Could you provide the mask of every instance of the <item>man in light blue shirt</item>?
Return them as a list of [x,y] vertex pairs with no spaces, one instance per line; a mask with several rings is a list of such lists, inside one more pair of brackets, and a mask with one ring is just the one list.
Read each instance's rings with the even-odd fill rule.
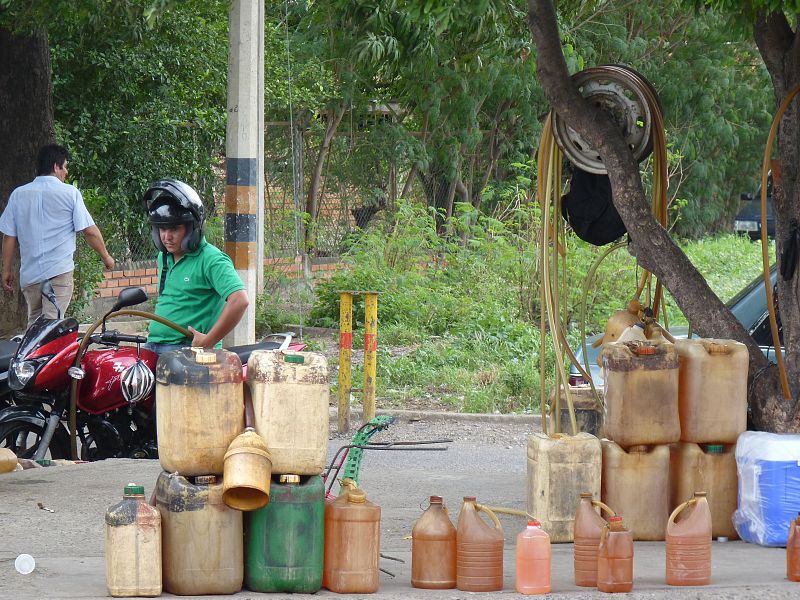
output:
[[20,285],[28,307],[28,327],[42,314],[49,318],[57,318],[57,309],[49,302],[42,303],[41,284],[50,279],[62,316],[66,310],[72,297],[74,264],[73,257],[76,247],[76,232],[83,232],[87,242],[99,255],[107,269],[113,269],[115,262],[107,250],[101,233],[86,208],[80,191],[74,186],[65,183],[69,155],[65,147],[49,144],[40,149],[37,160],[37,176],[33,181],[14,190],[0,219],[0,230],[4,235],[2,250],[3,267],[2,274],[3,288],[8,292],[13,291],[14,276],[11,270],[15,247],[18,241],[20,248]]

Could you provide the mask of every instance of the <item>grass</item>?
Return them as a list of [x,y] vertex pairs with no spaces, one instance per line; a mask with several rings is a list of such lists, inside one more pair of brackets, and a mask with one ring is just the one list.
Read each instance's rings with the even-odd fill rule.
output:
[[[540,382],[538,315],[539,284],[536,241],[538,232],[537,214],[533,207],[518,211],[503,223],[465,210],[450,225],[451,237],[436,236],[436,219],[423,207],[401,203],[397,213],[363,233],[343,258],[349,266],[317,286],[313,305],[305,324],[338,328],[338,289],[373,289],[381,291],[379,307],[378,405],[400,407],[435,405],[461,412],[538,412]],[[760,245],[732,234],[679,244],[724,302],[761,272]],[[611,254],[599,268],[596,283],[587,296],[587,334],[602,331],[606,318],[626,304],[635,290],[638,272],[634,261],[623,248]],[[576,344],[579,336],[578,305],[586,272],[601,250],[572,238],[568,244],[568,281],[570,313],[570,339]],[[357,328],[364,320],[362,304],[354,305],[354,340],[357,346],[364,333]],[[667,296],[669,325],[686,322],[673,300]],[[545,351],[547,380],[552,380],[556,360],[548,346]],[[354,382],[364,377],[359,368],[354,368]],[[271,305],[265,299],[260,305],[261,310]]]

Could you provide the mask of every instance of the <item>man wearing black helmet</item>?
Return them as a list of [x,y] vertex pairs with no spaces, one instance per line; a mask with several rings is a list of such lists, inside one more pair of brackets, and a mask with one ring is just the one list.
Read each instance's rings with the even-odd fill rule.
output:
[[190,186],[178,180],[166,179],[152,184],[145,193],[144,200],[151,226],[152,239],[159,251],[159,294],[154,313],[189,329],[194,337],[189,340],[173,329],[156,321],[151,322],[147,347],[159,353],[187,346],[213,348],[237,325],[247,309],[249,302],[244,286],[227,255],[206,241],[203,235],[204,207],[196,191]]

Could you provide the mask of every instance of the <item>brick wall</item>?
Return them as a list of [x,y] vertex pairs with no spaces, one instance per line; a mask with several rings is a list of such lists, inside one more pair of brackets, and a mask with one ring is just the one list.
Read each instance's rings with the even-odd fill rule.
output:
[[[155,261],[131,263],[127,268],[104,272],[104,279],[100,283],[94,297],[102,299],[116,298],[122,288],[130,286],[142,287],[150,297],[156,297],[158,289],[158,271]],[[277,271],[291,279],[302,279],[304,276],[302,260],[299,258],[288,257],[284,258],[265,258],[265,270],[272,270]],[[337,258],[327,258],[312,259],[311,270],[313,279],[330,277],[336,269],[344,267]]]
[[157,295],[158,279],[158,273],[155,261],[149,262],[133,263],[127,268],[121,270],[105,271],[103,281],[101,281],[95,294],[96,298],[111,298],[116,297],[122,288],[130,286],[142,287],[150,297]]

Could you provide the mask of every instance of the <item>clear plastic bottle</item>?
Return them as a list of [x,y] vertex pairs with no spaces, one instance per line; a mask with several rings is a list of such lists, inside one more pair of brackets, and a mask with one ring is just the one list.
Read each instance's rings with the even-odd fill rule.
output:
[[796,582],[800,581],[800,512],[797,518],[792,521],[790,525],[789,534],[787,545],[787,578],[791,581]]
[[598,555],[597,590],[604,592],[630,592],[633,587],[633,534],[625,528],[622,517],[615,516],[610,518],[609,522],[602,530]]
[[524,595],[545,594],[551,592],[551,562],[552,552],[549,535],[542,529],[540,521],[530,521],[525,529],[516,536],[516,591]]
[[412,567],[411,582],[413,587],[429,589],[448,589],[456,587],[456,530],[447,513],[441,496],[431,496],[429,506],[412,529]]
[[[464,591],[487,592],[503,590],[503,547],[504,539],[501,525],[492,511],[476,504],[476,497],[467,495],[464,499],[457,526],[457,589]],[[494,523],[493,527],[486,524],[479,516],[478,512],[485,512]]]
[[145,502],[144,487],[130,484],[124,488],[122,501],[112,506],[105,513],[105,566],[107,587],[110,595],[116,597],[141,596],[159,596],[162,591],[162,573],[161,520],[159,510]]
[[593,495],[589,492],[580,493],[580,499],[576,512],[574,534],[574,569],[575,585],[585,587],[595,587],[597,583],[598,550],[602,531],[606,525],[606,521],[595,508],[597,506],[605,510],[611,515],[615,514],[610,508],[601,502],[593,500]]
[[668,518],[666,536],[666,584],[678,586],[696,586],[709,584],[711,577],[711,557],[712,523],[711,515],[705,492],[696,492],[692,499],[678,506]]

